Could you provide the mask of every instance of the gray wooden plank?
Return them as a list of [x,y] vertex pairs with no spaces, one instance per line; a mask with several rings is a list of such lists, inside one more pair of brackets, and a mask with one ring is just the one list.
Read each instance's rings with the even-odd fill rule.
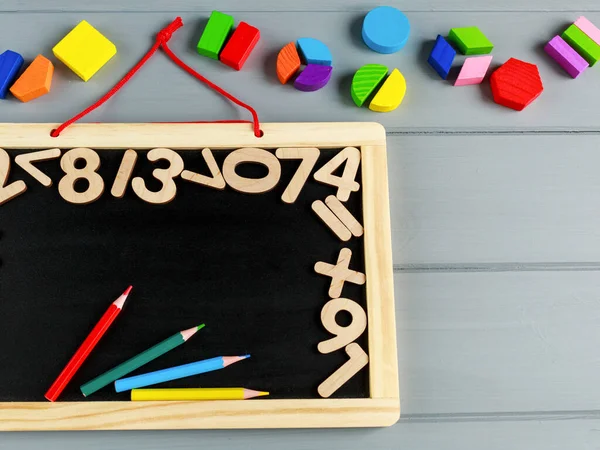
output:
[[[186,26],[173,37],[171,47],[186,61],[205,75],[255,107],[263,121],[381,121],[390,132],[471,131],[599,130],[595,107],[600,102],[600,90],[595,89],[599,72],[592,68],[578,80],[571,80],[540,50],[540,46],[577,17],[579,13],[559,13],[521,12],[517,13],[423,12],[409,14],[414,29],[407,48],[394,55],[379,55],[367,49],[360,39],[361,12],[314,13],[248,12],[236,15],[238,20],[244,20],[262,29],[262,39],[242,72],[238,73],[220,63],[197,55],[194,48],[208,14],[200,12],[183,14]],[[0,102],[0,121],[62,121],[77,113],[112,87],[147,50],[154,40],[155,34],[176,15],[164,12],[119,14],[114,13],[0,14],[0,43],[21,53],[30,61],[40,52],[50,57],[52,46],[79,20],[86,18],[116,43],[119,53],[104,69],[86,84],[58,62],[52,94],[29,104],[21,104],[14,100]],[[450,27],[471,24],[479,25],[497,45],[493,56],[498,64],[512,56],[538,63],[546,88],[541,97],[527,109],[520,113],[498,106],[491,99],[488,85],[456,88],[438,78],[426,63],[428,48],[438,33],[447,33]],[[158,54],[116,97],[85,120],[128,122],[137,121],[247,119],[249,114],[220,97],[180,70],[162,54]],[[334,59],[334,74],[329,86],[315,93],[300,93],[290,86],[281,86],[275,76],[274,64],[277,52],[287,42],[307,34],[320,39],[330,46]],[[379,114],[354,106],[348,93],[352,74],[362,64],[375,62],[398,66],[405,75],[409,88],[404,104],[393,113]],[[600,25],[600,13],[589,13],[589,18]]]
[[362,450],[366,448],[377,450],[387,450],[403,448],[417,449],[498,450],[533,450],[595,449],[600,447],[599,419],[570,418],[562,420],[538,420],[509,422],[417,423],[405,421],[386,429],[307,430],[193,431],[129,433],[123,432],[23,433],[25,434],[5,433],[0,437],[0,450],[11,450],[18,448],[24,450],[45,449],[78,450],[84,448],[91,450],[131,450],[141,448],[148,450],[162,450],[166,448],[181,450],[196,449],[200,447],[218,450],[229,449],[300,450],[328,449],[335,450]]
[[[394,263],[402,267],[418,264],[469,264],[509,262],[540,263],[564,262],[587,263],[600,261],[600,217],[597,213],[600,196],[600,185],[596,169],[599,161],[597,136],[565,135],[480,136],[389,136],[388,144]],[[579,267],[588,270],[591,266]]]
[[[92,0],[53,0],[51,3],[43,0],[4,0],[0,6],[0,11],[35,11],[50,12],[95,11],[139,12],[158,11],[181,12],[206,12],[217,8],[223,11],[263,11],[267,12],[312,11],[366,11],[381,4],[380,0],[266,0],[251,2],[242,2],[238,0],[221,0],[217,3],[207,0],[158,0],[132,1],[106,0],[99,2]],[[599,4],[593,0],[579,0],[572,2],[565,2],[561,0],[541,0],[526,2],[515,0],[491,0],[476,4],[468,0],[422,0],[417,2],[409,0],[393,0],[385,3],[405,11],[562,11],[599,11]]]

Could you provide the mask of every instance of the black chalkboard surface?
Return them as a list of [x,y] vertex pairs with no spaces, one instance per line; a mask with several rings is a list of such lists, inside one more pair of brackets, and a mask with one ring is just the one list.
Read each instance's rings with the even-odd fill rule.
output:
[[[250,353],[253,357],[223,370],[167,383],[160,387],[244,387],[272,392],[270,398],[318,398],[317,386],[349,359],[343,351],[320,355],[316,344],[331,337],[320,322],[320,310],[327,301],[330,279],[314,272],[313,265],[318,261],[334,263],[341,248],[346,247],[354,252],[350,268],[364,272],[363,238],[341,243],[310,209],[313,201],[335,193],[335,187],[319,184],[310,177],[295,204],[285,204],[280,196],[299,165],[299,160],[282,160],[281,182],[272,191],[258,195],[239,193],[228,187],[223,192],[176,178],[177,198],[167,205],[146,204],[129,189],[121,200],[110,195],[110,187],[120,163],[124,150],[102,150],[100,174],[106,183],[105,192],[98,201],[84,206],[69,204],[61,198],[55,186],[63,175],[58,159],[35,164],[54,180],[54,186],[46,189],[14,163],[8,180],[26,180],[28,191],[0,207],[0,401],[44,401],[43,394],[106,309],[130,283],[134,286],[125,308],[59,399],[71,401],[128,400],[128,393],[116,394],[110,385],[86,399],[80,394],[79,385],[179,331],[204,322],[207,327],[181,346],[133,373],[142,373],[207,358]],[[369,397],[368,374],[366,367],[335,393],[334,397]],[[143,176],[150,190],[161,187],[151,176],[152,169],[165,166],[147,161],[146,151],[138,151],[139,157],[133,176]],[[186,169],[208,174],[208,170],[199,150],[177,152],[183,157]],[[346,283],[342,294],[366,306],[364,287]],[[265,167],[246,163],[238,168],[238,174],[256,178],[265,174]],[[355,217],[362,217],[361,191],[357,192],[345,204]],[[335,152],[322,152],[316,168],[321,167]],[[219,151],[214,154],[220,168],[228,151]],[[367,332],[356,341],[367,350]],[[10,150],[11,158],[28,150]],[[342,324],[348,319],[339,314],[338,321]]]

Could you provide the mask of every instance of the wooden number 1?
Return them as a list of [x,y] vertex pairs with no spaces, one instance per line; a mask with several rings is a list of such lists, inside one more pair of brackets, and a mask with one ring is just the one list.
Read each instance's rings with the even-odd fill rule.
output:
[[26,191],[27,187],[24,181],[20,180],[14,182],[8,185],[6,185],[10,171],[10,158],[8,154],[4,149],[0,148],[0,205],[5,203],[16,197]]
[[[336,298],[326,303],[321,312],[321,320],[324,326],[334,337],[318,344],[318,350],[324,354],[333,352],[343,347],[352,342],[362,335],[366,328],[367,320],[366,315],[363,309],[359,304],[352,300],[344,298]],[[346,311],[351,314],[351,321],[349,325],[344,327],[340,326],[336,320],[336,315],[341,311]]]
[[326,398],[331,396],[334,393],[357,373],[368,364],[368,356],[362,348],[356,343],[350,343],[345,349],[350,359],[322,383],[318,388],[318,392],[321,396]]
[[280,148],[276,150],[276,156],[280,159],[302,159],[301,163],[281,197],[283,201],[290,204],[295,202],[303,187],[311,173],[320,155],[320,150],[317,148]]
[[135,193],[143,200],[149,203],[156,204],[163,204],[168,203],[174,199],[176,195],[177,187],[174,178],[180,175],[184,168],[184,163],[182,157],[174,151],[166,148],[156,148],[148,152],[147,156],[148,160],[154,162],[160,160],[166,160],[170,163],[168,168],[164,169],[154,169],[153,176],[163,183],[161,190],[154,192],[148,190],[142,177],[137,177],[132,180],[132,187]]

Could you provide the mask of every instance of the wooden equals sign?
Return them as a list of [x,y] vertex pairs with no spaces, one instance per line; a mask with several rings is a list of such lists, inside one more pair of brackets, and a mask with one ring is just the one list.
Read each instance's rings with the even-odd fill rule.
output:
[[352,236],[359,237],[364,233],[363,227],[344,205],[334,196],[331,195],[326,198],[325,203],[320,200],[313,202],[312,207],[319,217],[336,235],[342,241],[348,241]]

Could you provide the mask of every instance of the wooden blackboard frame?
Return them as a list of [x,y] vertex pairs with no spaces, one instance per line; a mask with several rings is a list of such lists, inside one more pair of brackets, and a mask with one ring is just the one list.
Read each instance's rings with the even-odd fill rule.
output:
[[385,129],[376,123],[268,123],[260,125],[265,135],[257,139],[246,124],[75,124],[56,139],[49,135],[55,124],[0,124],[0,147],[8,150],[88,147],[97,150],[120,149],[148,149],[164,147],[176,150],[199,150],[208,147],[214,150],[247,147],[271,149],[283,147],[317,147],[323,150],[351,146],[359,148],[361,153],[363,219],[367,301],[370,398],[352,399],[318,399],[196,402],[0,402],[0,431],[62,430],[246,428],[304,428],[389,426],[397,421],[400,413],[389,201]]

